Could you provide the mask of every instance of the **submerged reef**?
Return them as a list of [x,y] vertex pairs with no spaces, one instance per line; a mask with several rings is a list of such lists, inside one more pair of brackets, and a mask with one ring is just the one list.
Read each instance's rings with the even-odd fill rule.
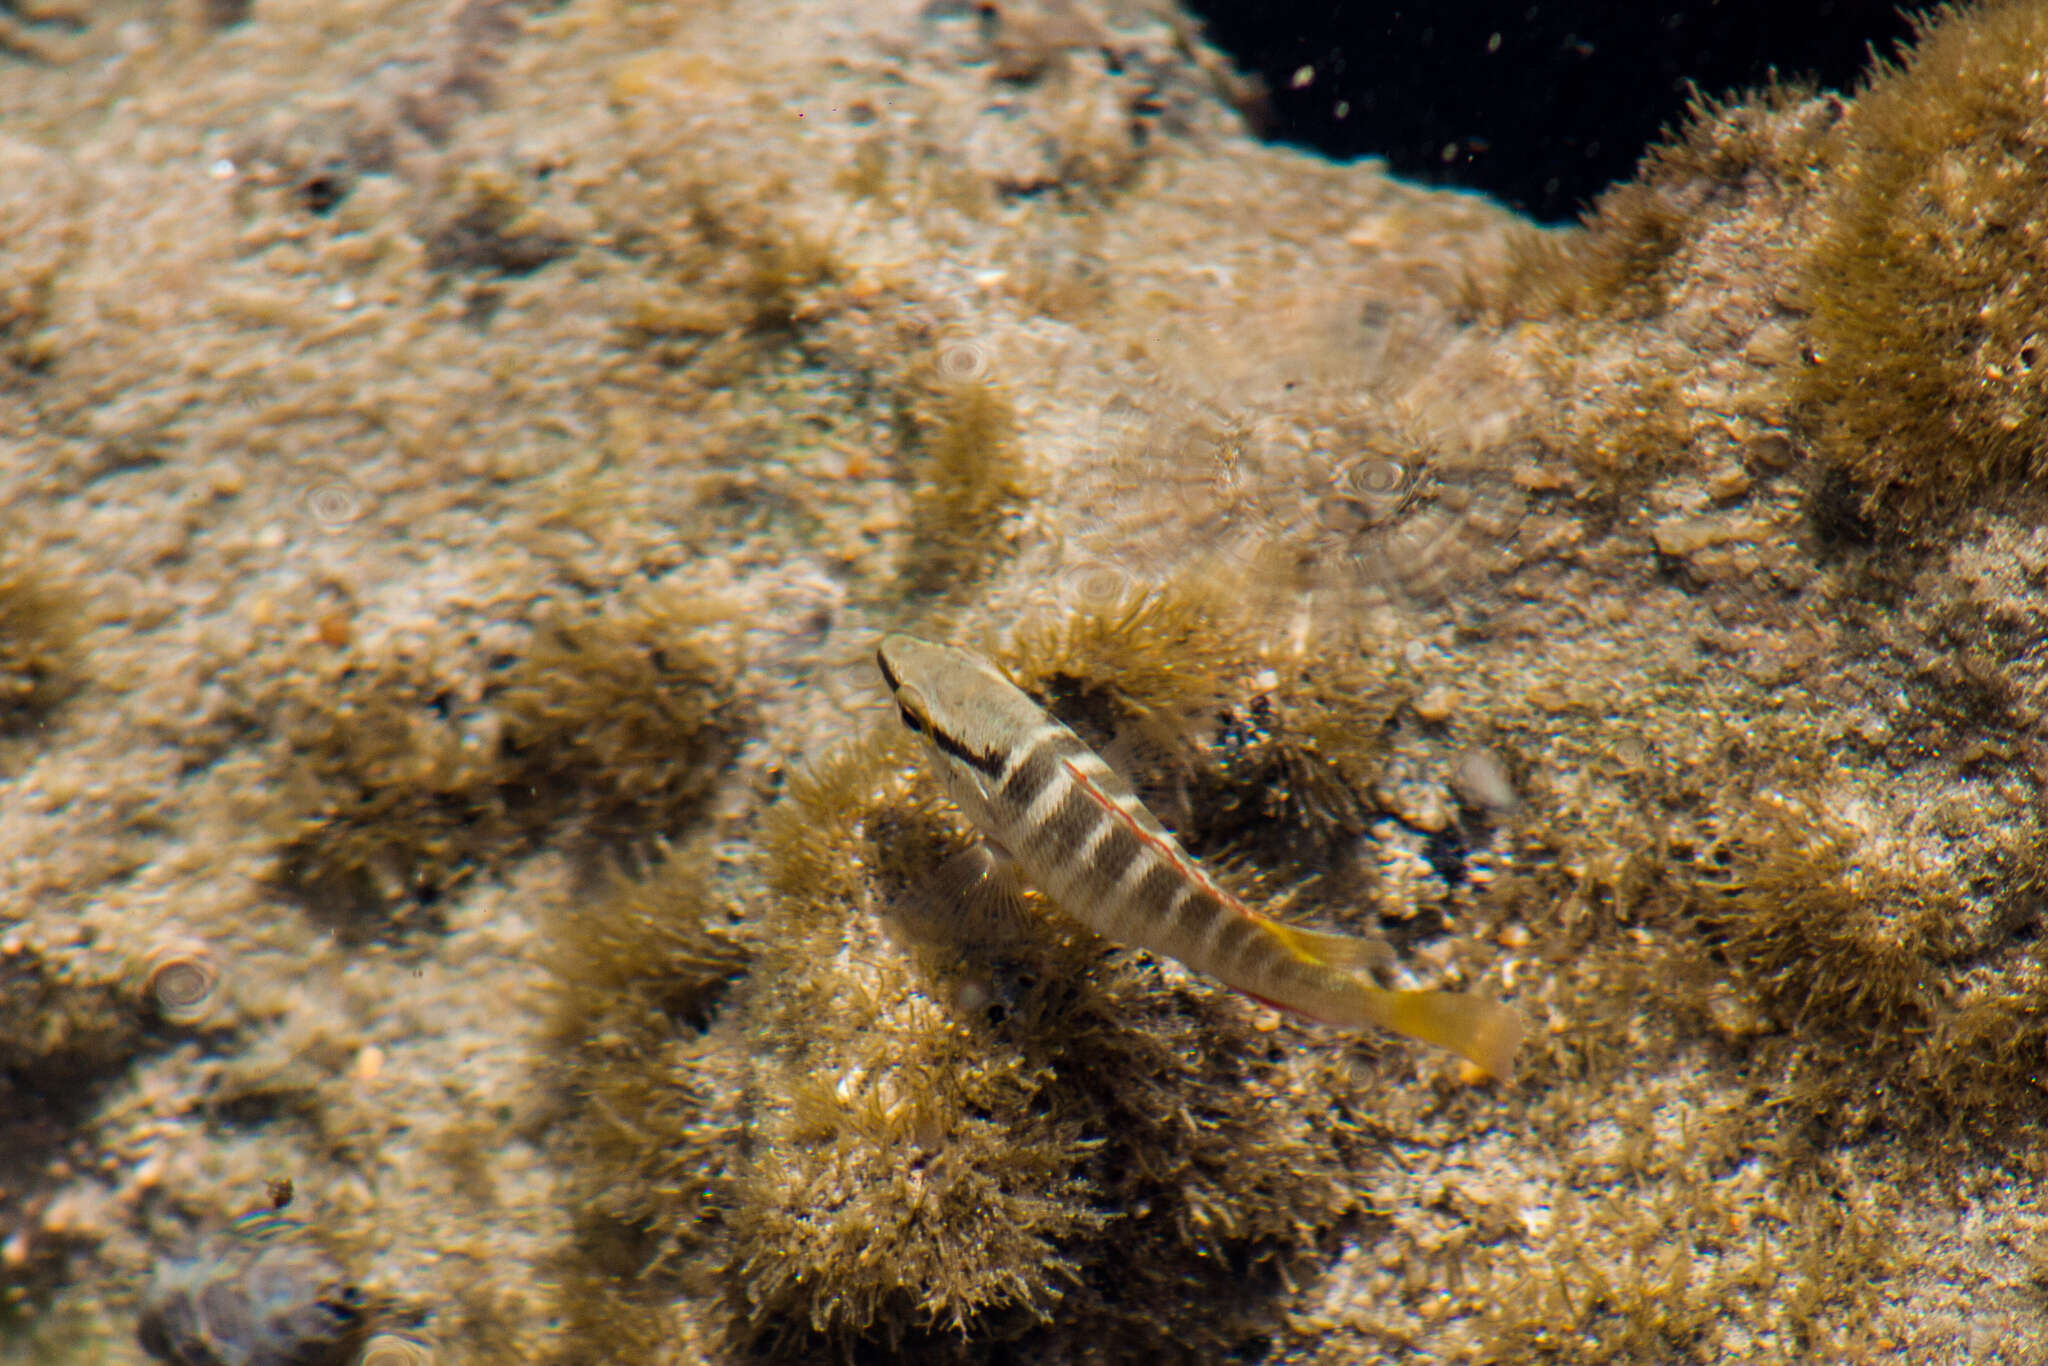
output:
[[[1855,93],[1785,85],[1708,97],[1573,229],[1539,230],[1498,207],[1255,142],[1237,80],[1176,12],[1082,1],[537,8],[458,0],[344,22],[314,5],[78,15],[64,54],[0,64],[0,917],[0,1361],[144,1361],[137,1335],[194,1358],[227,1340],[205,1288],[346,1360],[718,1366],[747,1361],[1680,1363],[1942,1360],[2033,1366],[2048,1323],[2041,1286],[2048,1018],[2042,858],[2048,559],[2032,361],[2040,6],[1948,9]],[[1430,1049],[1290,1021],[1173,963],[1095,938],[1034,892],[1008,902],[962,874],[975,837],[903,740],[873,660],[891,630],[974,649],[1086,740],[1221,883],[1279,919],[1372,941],[1376,980],[1498,996],[1529,1025],[1515,1085],[1484,1085]],[[331,1248],[272,1283],[242,1244],[200,1241],[287,1179]]]

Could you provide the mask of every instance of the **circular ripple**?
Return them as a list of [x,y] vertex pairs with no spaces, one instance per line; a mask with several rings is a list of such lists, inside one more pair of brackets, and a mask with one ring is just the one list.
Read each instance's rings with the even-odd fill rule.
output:
[[1186,575],[1224,575],[1249,603],[1280,607],[1288,596],[1312,597],[1337,615],[1396,599],[1423,606],[1472,587],[1501,564],[1501,548],[1519,528],[1525,494],[1513,484],[1510,452],[1500,448],[1440,447],[1395,405],[1360,396],[1291,392],[1274,402],[1230,409],[1162,390],[1122,395],[1104,411],[1100,452],[1072,476],[1074,503],[1087,528],[1074,539],[1078,565],[1097,561],[1130,569],[1128,577],[1144,583]]
[[1136,579],[1125,570],[1105,560],[1090,560],[1071,565],[1062,571],[1060,577],[1062,605],[1086,612],[1106,611],[1128,597],[1136,585]]
[[357,1366],[434,1366],[438,1358],[432,1347],[418,1339],[400,1333],[381,1333],[369,1339],[357,1360]]
[[353,486],[345,482],[332,481],[317,485],[307,490],[303,500],[306,510],[313,520],[324,526],[336,527],[353,523],[362,517],[367,509],[367,499]]
[[1391,456],[1368,453],[1346,462],[1335,470],[1336,477],[1327,492],[1315,500],[1315,519],[1324,530],[1343,537],[1385,524],[1403,511],[1417,488],[1416,465]]
[[934,358],[934,369],[939,382],[949,385],[971,384],[985,381],[994,371],[993,351],[984,343],[970,338],[950,338],[939,343]]
[[209,950],[193,942],[181,941],[157,947],[147,959],[144,982],[146,1004],[163,1020],[174,1025],[189,1026],[203,1022],[212,1011],[220,985],[220,972]]
[[245,1219],[183,1256],[162,1260],[143,1294],[137,1328],[139,1342],[153,1359],[178,1363],[336,1363],[350,1360],[365,1328],[366,1300],[336,1263],[289,1222],[267,1217],[260,1220]]

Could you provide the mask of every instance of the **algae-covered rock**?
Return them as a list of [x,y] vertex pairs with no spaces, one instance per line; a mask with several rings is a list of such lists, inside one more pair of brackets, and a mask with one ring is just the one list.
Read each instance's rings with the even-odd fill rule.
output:
[[1829,193],[1824,234],[1812,250],[1802,286],[1813,360],[1796,372],[1795,388],[1822,453],[1849,468],[1888,516],[1930,514],[2003,481],[2038,480],[2048,467],[2048,390],[2041,318],[2048,309],[2048,273],[2042,265],[2044,227],[2037,208],[2048,188],[2048,111],[2044,111],[2041,51],[2048,42],[2048,12],[2021,0],[1968,6],[1927,19],[1915,44],[1857,95]]
[[[77,13],[74,60],[6,61],[0,93],[0,903],[0,1276],[30,1287],[0,1343],[128,1343],[154,1269],[288,1176],[389,1317],[377,1336],[451,1360],[709,1366],[755,1359],[1806,1362],[1924,1356],[2032,1366],[2045,1033],[2039,844],[2048,562],[2034,482],[2040,389],[2029,378],[2039,6],[1947,12],[1865,90],[1714,93],[1575,229],[1539,233],[1498,206],[1256,142],[1238,112],[1244,89],[1182,16],[1150,6],[761,0],[748,6],[312,6],[284,1],[221,23],[207,6]],[[894,739],[875,642],[899,630],[979,651],[1106,759],[1211,875],[1277,917],[1378,941],[1386,985],[1495,993],[1530,1024],[1515,1087],[1484,1086],[1398,1039],[1315,1030],[961,875],[974,835]]]

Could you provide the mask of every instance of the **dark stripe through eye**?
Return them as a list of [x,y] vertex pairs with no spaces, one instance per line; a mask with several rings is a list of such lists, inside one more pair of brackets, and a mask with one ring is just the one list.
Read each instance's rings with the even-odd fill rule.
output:
[[899,714],[903,724],[914,733],[924,733],[926,728],[924,723],[907,708],[899,708]]
[[[933,727],[930,733],[931,739],[940,750],[965,763],[992,778],[1000,775],[1004,767],[1003,757],[994,751],[982,752],[973,751],[954,737]],[[912,729],[922,729],[914,725]]]
[[892,693],[896,692],[900,687],[900,678],[891,668],[887,661],[885,652],[878,647],[876,654],[876,663]]

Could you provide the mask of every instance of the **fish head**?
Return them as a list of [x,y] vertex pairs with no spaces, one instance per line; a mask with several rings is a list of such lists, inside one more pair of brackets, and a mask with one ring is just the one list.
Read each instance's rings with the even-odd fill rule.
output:
[[903,725],[922,740],[936,772],[951,795],[979,822],[992,784],[999,778],[1022,730],[1028,730],[1037,718],[1036,706],[991,664],[964,650],[900,634],[890,634],[877,647],[877,663]]
[[876,651],[876,662],[902,724],[914,734],[929,740],[932,704],[927,688],[936,674],[943,674],[946,664],[944,648],[904,634],[891,634],[884,637]]

